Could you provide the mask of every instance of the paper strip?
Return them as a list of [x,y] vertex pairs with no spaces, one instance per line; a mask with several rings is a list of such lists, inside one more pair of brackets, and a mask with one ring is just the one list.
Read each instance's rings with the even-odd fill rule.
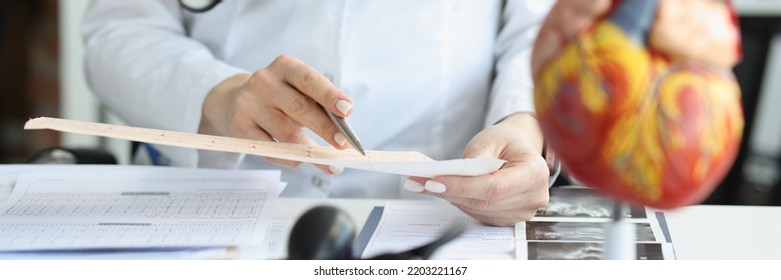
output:
[[243,153],[267,157],[319,164],[339,166],[350,168],[410,176],[431,177],[442,175],[455,175],[474,176],[488,174],[499,169],[506,162],[497,158],[482,157],[470,159],[459,159],[440,161],[435,161],[419,152],[402,152],[366,150],[366,157],[353,149],[341,150],[331,147],[264,141],[181,132],[90,122],[44,117],[28,120],[24,129],[50,129],[64,132],[100,136],[163,145],[226,152]]

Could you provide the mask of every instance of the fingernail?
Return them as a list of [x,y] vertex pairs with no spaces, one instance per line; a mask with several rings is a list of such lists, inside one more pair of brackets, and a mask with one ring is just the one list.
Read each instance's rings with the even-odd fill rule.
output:
[[403,188],[409,191],[414,192],[422,192],[424,189],[423,185],[420,183],[416,181],[410,179],[406,179],[406,180],[403,185]]
[[345,146],[347,140],[344,135],[340,132],[338,132],[334,134],[334,141],[341,146]]
[[344,171],[344,167],[340,166],[335,166],[331,165],[333,166],[329,166],[329,170],[334,174],[339,174],[343,172]]
[[343,114],[346,115],[353,106],[352,105],[352,104],[344,100],[339,100],[336,104],[337,109]]
[[425,189],[431,192],[437,193],[441,193],[446,192],[447,188],[444,184],[432,180],[428,180],[425,185]]

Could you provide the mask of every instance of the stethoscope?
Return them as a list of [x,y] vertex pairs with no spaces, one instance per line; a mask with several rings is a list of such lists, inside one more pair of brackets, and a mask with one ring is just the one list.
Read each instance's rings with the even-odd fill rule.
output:
[[198,13],[206,12],[210,10],[222,1],[220,0],[179,0],[180,6],[187,10],[191,12]]

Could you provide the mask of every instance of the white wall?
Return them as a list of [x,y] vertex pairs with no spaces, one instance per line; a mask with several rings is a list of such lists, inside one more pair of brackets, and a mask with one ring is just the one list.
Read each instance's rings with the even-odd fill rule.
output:
[[781,1],[777,0],[733,0],[736,10],[740,15],[749,16],[762,16],[781,15]]
[[781,109],[781,68],[781,35],[776,35],[771,42],[769,49],[767,65],[762,82],[759,99],[757,102],[755,121],[749,143],[753,153],[760,154],[768,157],[777,158],[781,157]]
[[[99,122],[120,123],[118,119],[112,116],[108,116],[100,107],[99,103],[90,91],[85,78],[84,65],[84,49],[79,30],[80,24],[89,1],[85,0],[59,0],[60,28],[60,92],[61,98],[60,117],[70,119]],[[62,133],[62,145],[66,147],[84,147],[104,149],[114,154],[122,165],[129,163],[130,154],[130,145],[128,141],[67,133]]]
[[[781,156],[781,109],[781,76],[781,35],[776,35],[771,42],[768,52],[768,59],[757,104],[752,133],[748,136],[749,154],[743,167],[744,178],[748,181],[754,183],[754,190],[748,194],[758,193],[762,194],[771,193],[770,188],[776,185],[781,178],[781,174],[778,173]],[[759,196],[763,199],[768,199],[768,196]]]

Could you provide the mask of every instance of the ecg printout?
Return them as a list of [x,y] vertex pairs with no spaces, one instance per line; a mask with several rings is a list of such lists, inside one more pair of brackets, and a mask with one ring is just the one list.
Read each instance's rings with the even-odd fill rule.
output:
[[206,150],[240,153],[311,163],[410,176],[428,177],[430,178],[441,175],[456,175],[473,176],[489,174],[499,169],[506,161],[490,157],[481,157],[465,159],[456,159],[436,161],[418,152],[412,151],[405,152],[366,150],[365,157],[353,149],[341,150],[331,147],[264,141],[153,129],[44,117],[28,120],[24,129],[50,129],[66,132],[107,137],[157,144]]
[[[28,172],[44,172],[72,170],[71,168],[82,168],[90,165],[64,165],[42,164],[8,164],[0,166],[0,204],[5,201],[5,199],[9,197],[20,174]],[[141,168],[140,166],[132,168]],[[146,169],[150,167],[142,167]]]
[[15,181],[10,182],[6,181],[5,182],[1,176],[0,177],[0,203],[1,203],[6,200],[9,195],[11,194]]
[[[10,196],[16,182],[21,174],[28,173],[33,173],[70,172],[100,173],[106,170],[122,169],[127,170],[146,170],[151,171],[156,170],[160,166],[130,165],[121,165],[66,164],[4,164],[0,166],[0,205]],[[165,167],[170,169],[166,170],[177,170],[177,172],[191,172],[189,168],[173,167]]]
[[25,173],[20,176],[10,196],[0,207],[0,248],[5,251],[22,250],[187,247],[262,244],[270,224],[270,213],[276,198],[280,192],[279,171],[217,170],[158,168],[142,170],[104,169],[100,171]]
[[515,232],[514,227],[494,227],[481,224],[476,220],[468,216],[455,207],[449,204],[437,203],[421,205],[397,202],[389,202],[385,206],[378,225],[361,257],[368,258],[385,253],[394,253],[409,250],[428,243],[436,239],[453,224],[460,221],[467,221],[467,228],[460,236],[445,244],[432,255],[431,259],[453,260],[458,259],[502,259],[511,260],[515,258]]

